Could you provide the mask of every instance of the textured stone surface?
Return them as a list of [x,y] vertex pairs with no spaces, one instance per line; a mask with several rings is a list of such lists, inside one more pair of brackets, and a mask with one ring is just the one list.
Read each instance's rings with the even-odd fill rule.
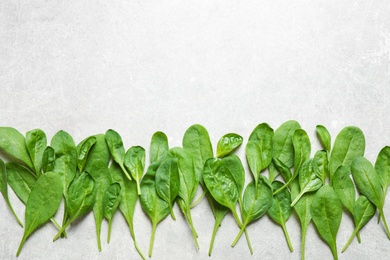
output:
[[[125,1],[20,1],[3,0],[0,5],[0,125],[12,126],[24,133],[32,128],[41,127],[51,137],[60,129],[68,130],[78,142],[88,135],[100,133],[112,127],[122,134],[126,147],[141,145],[148,149],[151,135],[158,130],[166,132],[172,147],[180,145],[184,131],[192,124],[201,123],[209,130],[214,146],[220,136],[228,132],[237,132],[246,138],[257,124],[267,121],[274,129],[287,119],[297,119],[308,132],[315,148],[319,147],[314,131],[316,124],[327,125],[333,137],[346,125],[356,125],[366,133],[367,146],[366,155],[372,162],[383,145],[390,145],[390,4],[389,0],[305,1],[236,1],[208,0],[186,1],[179,0]],[[93,217],[91,213],[68,231],[69,238],[51,243],[56,230],[48,224],[29,238],[19,259],[82,259],[89,258],[111,259],[138,258],[121,214],[115,215],[110,245],[103,243],[103,253],[97,252]],[[230,246],[238,230],[232,217],[228,214],[218,233],[211,259],[300,259],[300,231],[297,219],[294,215],[287,224],[295,251],[289,252],[281,229],[265,217],[248,228],[256,254],[251,258],[244,239],[241,239],[234,250]],[[193,220],[199,234],[200,251],[196,250],[186,223],[175,205],[176,223],[168,218],[158,227],[154,252],[154,259],[209,259],[207,251],[214,218],[204,200],[200,205],[193,209]],[[389,259],[390,247],[382,226],[373,219],[362,232],[362,244],[353,241],[346,253],[339,256],[343,259]],[[13,219],[2,198],[0,200],[0,258],[13,258],[23,231]],[[306,259],[331,259],[330,251],[317,235],[314,226],[310,226],[307,235]],[[141,248],[147,253],[151,226],[138,204],[136,212],[135,229]],[[344,214],[337,241],[340,250],[353,230],[351,216]],[[11,190],[10,195],[19,216],[23,215],[23,207]],[[385,213],[390,219],[390,197],[385,204]],[[103,224],[102,240],[105,241],[107,226]],[[240,148],[238,153],[244,161],[244,149]],[[247,183],[251,179],[248,172]]]

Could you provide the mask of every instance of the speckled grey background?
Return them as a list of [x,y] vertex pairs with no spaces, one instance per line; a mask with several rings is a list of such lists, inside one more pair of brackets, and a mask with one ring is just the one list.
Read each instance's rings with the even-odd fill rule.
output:
[[[238,132],[246,138],[257,124],[267,121],[274,129],[287,119],[297,119],[308,132],[315,148],[320,148],[314,132],[316,124],[325,124],[334,138],[345,125],[356,125],[364,131],[367,143],[366,156],[373,162],[382,146],[390,145],[390,2],[386,0],[306,1],[279,1],[273,0],[251,1],[201,0],[192,1],[174,0],[69,1],[3,0],[0,4],[0,125],[14,127],[24,133],[32,128],[41,127],[50,139],[60,128],[68,131],[78,143],[88,135],[105,132],[110,127],[122,134],[126,147],[133,145],[149,146],[150,138],[154,131],[161,130],[168,134],[171,146],[179,146],[185,129],[196,122],[206,126],[215,145],[219,137],[228,132]],[[265,217],[248,228],[255,252],[251,257],[243,238],[234,249],[229,246],[239,229],[229,214],[218,232],[212,258],[206,256],[214,219],[205,200],[204,201],[193,210],[193,219],[199,234],[200,251],[195,249],[190,232],[176,205],[175,210],[177,221],[167,218],[158,226],[153,259],[300,259],[300,231],[297,218],[293,216],[287,224],[295,251],[289,252],[281,229]],[[89,214],[68,231],[68,238],[52,243],[51,239],[56,232],[51,225],[46,225],[29,238],[19,259],[137,259],[127,227],[120,213],[115,216],[111,244],[103,243],[103,252],[97,252],[93,215]],[[346,253],[340,254],[340,259],[389,259],[390,245],[381,226],[373,219],[362,232],[362,244],[353,241]],[[0,202],[0,258],[14,258],[23,231],[13,219],[2,198]],[[312,224],[307,231],[306,259],[331,259],[330,249],[320,240]],[[150,233],[150,224],[138,204],[135,215],[135,230],[141,248],[147,253]],[[340,250],[353,230],[353,224],[349,215],[344,214],[337,241]],[[23,215],[24,207],[10,190],[11,199],[19,216]],[[385,213],[390,219],[390,197],[385,204]],[[105,240],[107,227],[105,222],[101,238]],[[240,148],[238,153],[244,161],[244,149]],[[55,218],[61,220],[61,210]],[[252,180],[248,172],[247,182]]]

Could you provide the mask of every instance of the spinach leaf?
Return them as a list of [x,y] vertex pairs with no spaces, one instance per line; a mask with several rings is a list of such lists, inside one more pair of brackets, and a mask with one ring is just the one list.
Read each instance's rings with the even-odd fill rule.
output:
[[33,164],[34,166],[35,172],[38,177],[41,175],[42,160],[43,154],[46,148],[47,144],[46,134],[41,130],[39,129],[33,129],[35,130],[28,131],[26,134],[26,146]]
[[193,165],[193,160],[191,155],[188,151],[183,148],[175,147],[168,152],[175,158],[177,158],[178,164],[178,170],[180,182],[179,186],[178,195],[178,204],[190,227],[194,240],[197,249],[199,249],[199,245],[197,239],[198,235],[193,224],[190,208],[191,210],[191,203],[195,197],[199,181],[195,172]]
[[131,178],[129,174],[125,168],[124,165],[125,148],[124,148],[121,136],[115,131],[111,129],[110,129],[105,132],[105,137],[107,144],[107,145],[114,161],[118,163],[122,169],[128,179],[131,180]]
[[156,191],[156,180],[155,182],[156,172],[160,166],[160,162],[156,162],[151,164],[148,168],[146,173],[140,184],[141,188],[141,193],[140,200],[142,208],[149,217],[151,221],[152,225],[152,231],[149,248],[149,257],[151,257],[153,249],[155,233],[156,232],[157,224],[167,217],[170,213],[170,209],[168,203],[164,200],[159,197]]
[[328,152],[332,151],[331,150],[331,136],[326,127],[322,125],[317,125],[316,128],[316,132],[319,139],[324,149]]
[[0,150],[4,151],[11,159],[16,159],[16,161],[22,163],[30,169],[33,170],[34,168],[33,164],[30,158],[26,145],[25,138],[20,132],[13,128],[9,127],[0,127]]
[[32,189],[26,205],[25,216],[25,225],[23,237],[20,244],[16,255],[19,255],[26,240],[36,229],[47,222],[57,211],[61,201],[62,195],[62,183],[60,177],[57,173],[53,172],[48,172],[47,174],[41,175]]
[[344,166],[350,169],[352,162],[355,157],[363,156],[365,148],[365,138],[363,133],[358,127],[348,126],[341,130],[337,136],[330,156],[329,166],[330,176],[330,185],[333,186],[333,176],[336,171],[340,166]]
[[292,207],[296,204],[303,194],[317,190],[323,185],[322,182],[316,175],[312,165],[313,163],[312,159],[310,159],[303,164],[300,170],[299,176],[299,180],[300,192],[291,204]]
[[[315,194],[315,192],[310,192],[312,193],[308,193],[304,194],[294,206],[294,209],[300,221],[301,229],[301,251],[302,259],[306,258],[305,257],[305,244],[307,229],[312,217],[310,210],[310,207],[314,198]],[[291,182],[291,199],[294,200],[297,196],[299,193],[299,182],[297,179]]]
[[379,176],[377,174],[373,166],[366,158],[362,157],[357,157],[353,160],[351,168],[353,177],[356,185],[361,194],[363,195],[375,205],[378,209],[386,231],[388,237],[390,240],[390,234],[384,214],[383,209],[383,194]]
[[[274,192],[274,194],[276,194],[290,185],[290,184],[298,175],[300,171],[300,169],[305,162],[309,160],[311,151],[311,145],[310,140],[306,132],[302,129],[296,129],[292,137],[292,141],[294,157],[294,173],[291,178],[287,181],[285,185],[284,185]],[[287,168],[291,167],[285,164]]]
[[7,176],[6,167],[4,162],[0,158],[0,191],[2,194],[9,208],[17,221],[22,228],[23,226],[23,224],[22,223],[15,212],[10,202],[8,195]]
[[178,161],[175,157],[171,159],[168,159],[163,161],[157,170],[155,177],[156,192],[160,198],[167,202],[173,219],[176,220],[173,210],[173,203],[176,198],[178,194],[180,182],[180,178],[178,170]]
[[105,192],[103,198],[103,212],[104,216],[108,221],[109,225],[108,226],[108,232],[107,243],[111,242],[110,241],[112,225],[112,221],[114,214],[117,209],[122,198],[121,197],[121,187],[119,183],[111,183]]
[[78,218],[86,214],[91,211],[95,202],[96,192],[96,186],[94,181],[90,175],[86,172],[84,172],[78,177],[70,184],[68,192],[68,198],[69,198],[67,206],[68,217],[69,217],[65,224],[53,239],[53,242],[60,237],[60,236],[70,224],[71,224]]
[[159,161],[160,161],[165,157],[168,152],[169,149],[168,144],[168,139],[164,132],[160,132],[159,131],[154,133],[151,139],[150,150],[150,162],[153,163]]
[[334,175],[333,184],[334,191],[335,191],[342,203],[345,208],[353,215],[354,210],[355,198],[355,187],[351,178],[350,177],[350,173],[349,169],[343,166],[340,166]]
[[353,239],[358,233],[369,221],[375,214],[376,210],[375,206],[363,195],[361,195],[357,200],[355,204],[354,203],[353,213],[355,224],[355,229],[352,234],[351,236],[342,250],[342,252],[345,252],[347,248],[352,241]]
[[229,134],[225,134],[223,137],[222,136],[218,142],[217,147],[217,157],[220,158],[221,158],[229,154],[236,149],[242,144],[243,140],[242,136],[239,135],[234,133],[227,133]]
[[119,204],[119,209],[126,220],[129,227],[131,236],[133,240],[135,247],[142,259],[146,259],[138,245],[136,240],[133,221],[135,208],[138,197],[137,188],[137,183],[133,180],[130,181],[124,174],[120,166],[116,162],[112,162],[110,167],[110,171],[112,178],[113,182],[118,182],[121,186],[121,196],[122,198]]
[[[257,185],[257,180],[260,173],[262,171],[269,166],[272,170],[274,167],[269,165],[273,163],[272,162],[273,153],[272,148],[273,144],[272,142],[274,134],[274,130],[266,123],[262,123],[257,126],[252,132],[249,138],[246,148],[246,157],[250,168],[255,180],[255,184]],[[276,177],[276,175],[270,171],[270,176]]]
[[[22,203],[26,205],[29,196],[37,180],[36,176],[26,167],[18,163],[12,162],[6,163],[7,180],[9,185],[17,196],[21,201]],[[50,219],[54,226],[60,231],[61,227],[56,221],[53,217]],[[66,236],[66,232],[63,232],[63,235]]]
[[319,189],[314,198],[310,207],[310,209],[313,221],[320,235],[323,239],[329,246],[332,252],[334,259],[338,259],[336,240],[336,238],[341,221],[342,215],[342,205],[340,201],[332,187],[326,185]]
[[125,167],[131,175],[134,180],[136,181],[138,194],[140,194],[140,187],[139,185],[144,171],[145,161],[145,149],[139,146],[132,146],[126,153],[124,159],[124,165]]
[[96,142],[96,138],[95,136],[92,136],[88,137],[80,143],[77,147],[77,155],[78,153],[77,162],[77,166],[79,170],[79,172],[83,172],[84,170],[85,164],[87,160],[88,156],[88,154],[90,150]]
[[280,127],[275,130],[273,138],[273,157],[278,159],[284,163],[287,167],[291,168],[294,163],[294,157],[293,136],[295,131],[301,128],[298,122],[292,120],[284,122]]
[[[232,244],[232,248],[236,244],[244,231],[247,225],[255,221],[268,212],[273,203],[272,191],[272,187],[267,178],[263,176],[259,176],[259,182],[257,185],[257,189],[253,181],[249,183],[244,192],[243,201],[241,209],[242,218],[243,222],[240,227],[240,231]],[[254,253],[251,251],[252,255]]]
[[328,157],[327,152],[320,150],[316,152],[313,159],[313,166],[316,176],[321,179],[321,180],[324,186],[325,185],[325,181],[328,176],[329,176],[328,163]]
[[[389,185],[390,185],[390,146],[385,146],[379,153],[376,160],[375,167],[376,172],[379,176],[384,195],[382,199],[385,199]],[[384,202],[385,201],[381,202],[384,203]]]
[[[290,206],[291,202],[291,195],[288,189],[285,189],[281,192],[280,192],[273,197],[273,202],[271,207],[269,208],[268,213],[272,220],[279,224],[282,228],[289,248],[292,253],[293,249],[288,232],[285,224],[291,215],[292,211],[292,207]],[[283,183],[275,180],[272,184],[272,188],[275,190],[283,186]]]
[[64,213],[63,220],[62,224],[64,225],[68,217],[67,208],[67,204],[69,203],[68,194],[68,189],[70,184],[76,176],[77,166],[77,150],[73,138],[66,132],[61,130],[54,135],[51,141],[51,146],[55,152],[55,156],[54,167],[53,172],[57,172],[62,180],[63,188],[63,193],[65,200],[65,208]]
[[221,159],[211,158],[206,161],[205,166],[203,178],[207,188],[212,196],[217,202],[231,210],[235,218],[239,220],[235,207],[239,197],[239,190],[235,178],[232,173],[232,172],[228,170]]
[[205,162],[209,159],[213,157],[213,151],[209,135],[206,129],[202,125],[196,124],[188,128],[184,134],[182,144],[184,149],[188,150],[191,153],[194,160],[194,168],[199,180],[202,187],[204,187],[203,177],[203,173]]
[[103,219],[103,199],[104,193],[112,182],[108,166],[110,159],[110,153],[104,135],[100,134],[99,135],[95,135],[96,141],[95,145],[89,151],[87,160],[85,164],[85,171],[89,172],[91,176],[94,180],[96,185],[96,200],[94,205],[93,210],[96,226],[97,241],[98,245],[98,250],[101,251],[101,238],[100,240],[101,227]]
[[55,152],[53,148],[49,146],[45,148],[42,158],[42,169],[43,173],[51,171],[53,171],[55,166]]
[[[273,163],[275,166],[277,170],[282,176],[283,178],[286,182],[291,179],[292,175],[290,168],[288,167],[282,162],[279,159],[273,158]],[[281,189],[282,187],[278,188]]]

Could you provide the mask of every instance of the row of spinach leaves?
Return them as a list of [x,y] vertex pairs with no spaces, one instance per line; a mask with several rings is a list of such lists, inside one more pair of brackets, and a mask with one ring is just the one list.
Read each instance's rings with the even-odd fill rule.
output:
[[[317,125],[316,132],[323,149],[317,151],[311,159],[311,143],[307,133],[295,120],[289,120],[274,131],[267,123],[259,124],[252,132],[246,145],[246,160],[254,179],[245,187],[245,169],[240,159],[234,152],[243,142],[243,137],[234,133],[225,134],[218,142],[215,156],[207,129],[200,125],[194,125],[188,128],[183,137],[182,147],[169,148],[167,136],[162,132],[156,132],[152,137],[150,148],[150,164],[145,172],[145,149],[135,145],[126,151],[120,135],[110,128],[106,133],[88,137],[76,146],[72,136],[62,130],[56,133],[48,146],[45,133],[40,128],[27,132],[25,136],[12,127],[0,127],[0,147],[7,160],[6,164],[0,159],[0,189],[9,207],[19,224],[23,226],[10,203],[7,190],[8,184],[26,207],[25,212],[24,233],[17,254],[19,255],[26,239],[38,228],[50,220],[59,231],[52,240],[67,236],[65,229],[78,218],[93,210],[95,220],[98,248],[101,252],[101,227],[104,217],[108,222],[108,243],[110,238],[113,217],[118,208],[127,221],[135,247],[141,258],[146,259],[137,243],[133,224],[134,212],[138,197],[142,208],[152,221],[152,231],[148,254],[151,258],[157,225],[169,215],[175,220],[173,207],[176,202],[189,225],[195,245],[199,249],[197,233],[190,212],[204,197],[208,200],[215,222],[208,254],[211,255],[217,231],[227,213],[231,212],[239,228],[239,233],[232,243],[233,247],[244,233],[250,252],[254,254],[246,226],[266,214],[282,227],[290,252],[293,248],[285,225],[294,210],[300,221],[301,227],[301,253],[304,260],[306,231],[312,220],[321,237],[330,246],[334,259],[338,258],[336,238],[341,221],[343,206],[349,213],[355,222],[355,229],[342,251],[344,252],[355,236],[360,243],[360,231],[379,209],[378,223],[381,219],[389,239],[390,235],[383,210],[384,202],[390,181],[390,147],[386,146],[380,151],[374,166],[364,157],[365,137],[359,128],[352,126],[345,127],[337,136],[332,147],[331,136],[325,126]],[[64,213],[61,226],[53,217],[64,198]],[[195,200],[199,185],[204,192]],[[356,187],[359,195],[356,200]],[[264,174],[267,170],[268,178]]]

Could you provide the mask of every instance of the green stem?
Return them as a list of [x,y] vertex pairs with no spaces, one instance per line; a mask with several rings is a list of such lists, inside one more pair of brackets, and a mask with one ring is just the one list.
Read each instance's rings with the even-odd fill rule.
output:
[[361,242],[360,232],[357,232],[356,235],[359,245]]
[[173,220],[176,220],[175,214],[174,214],[172,205],[169,205],[170,213],[171,211],[171,216]]
[[18,248],[16,255],[18,257],[19,256],[23,246],[27,238],[25,235],[24,235]]
[[138,178],[136,182],[137,184],[137,189],[138,195],[141,195],[140,182]]
[[[231,210],[236,221],[240,229],[241,229],[243,225],[240,220],[236,211],[233,207]],[[247,242],[247,244],[251,254],[253,254],[253,250],[249,236],[247,232],[246,228],[244,229]],[[246,227],[246,224],[245,225]]]
[[54,242],[62,235],[65,230],[73,221],[74,220],[70,220],[66,223],[64,224],[66,225],[63,225],[53,239],[53,243]]
[[289,235],[285,225],[285,223],[281,223],[283,224],[281,225],[286,239],[287,241],[290,252],[293,252],[293,247],[291,243]]
[[146,258],[143,254],[143,253],[139,247],[135,239],[132,241],[134,241],[134,245],[137,251],[143,260],[146,260]]
[[298,195],[291,204],[290,207],[294,207],[295,205],[299,200],[302,196],[304,194],[306,194],[304,192],[300,192]]
[[223,219],[223,217],[221,218],[216,217],[215,221],[212,235],[209,248],[208,255],[211,256],[212,251],[216,235],[217,232],[220,226]]
[[195,202],[190,205],[190,208],[193,208],[194,207],[201,202],[204,197],[208,191],[206,188],[201,195]]
[[[64,198],[64,212],[63,216],[62,225],[63,227],[66,223],[68,218],[67,205],[67,197],[64,196],[65,200]],[[65,234],[62,233],[61,236],[62,238],[65,237]]]
[[150,240],[149,249],[149,257],[152,257],[152,254],[154,242],[155,235],[157,224],[156,225],[153,221],[152,223],[152,231]]
[[334,259],[334,260],[338,260],[337,247],[335,243],[332,247],[331,245],[331,249]]
[[302,225],[302,222],[301,225],[301,259],[304,260],[305,258],[305,244],[306,236],[307,226]]
[[[61,228],[62,228],[56,220],[52,217],[51,219],[50,217],[50,220],[57,229],[57,230],[61,230]],[[67,237],[67,235],[65,231],[65,230],[61,233],[65,236],[63,237]]]
[[185,215],[190,226],[191,230],[194,240],[196,247],[199,251],[200,248],[197,240],[198,235],[193,225],[192,219],[189,209],[186,215]]
[[236,245],[239,239],[243,233],[245,229],[246,225],[244,224],[241,228],[235,239],[231,245],[233,247]]
[[356,227],[349,239],[345,245],[342,250],[342,253],[346,251],[347,247],[349,246],[353,239],[355,237],[359,230],[358,227]]
[[390,232],[387,224],[386,219],[384,215],[383,209],[382,206],[379,210],[382,220],[383,223],[386,231],[387,236],[390,240]]
[[280,188],[273,193],[273,195],[275,195],[286,188],[286,187],[290,185],[290,183],[294,180],[296,176],[292,176],[287,183],[286,183]]
[[146,258],[143,253],[141,249],[139,247],[136,241],[135,234],[132,221],[132,217],[130,217],[129,221],[128,219],[126,216],[126,220],[128,224],[130,231],[131,236],[134,243],[134,245],[138,253],[141,257],[143,260],[147,259]]
[[8,198],[9,197],[5,198],[7,204],[12,213],[16,219],[19,225],[23,228],[23,225],[21,221],[18,217],[13,208]]
[[123,164],[120,164],[120,166],[123,172],[128,179],[128,180],[132,180],[132,179],[127,171],[124,167]]
[[108,222],[108,230],[107,243],[110,243],[111,236],[112,224],[112,218],[110,218]]
[[251,255],[253,255],[253,250],[249,236],[247,229],[245,227],[245,235],[247,242],[248,247],[250,251]]

